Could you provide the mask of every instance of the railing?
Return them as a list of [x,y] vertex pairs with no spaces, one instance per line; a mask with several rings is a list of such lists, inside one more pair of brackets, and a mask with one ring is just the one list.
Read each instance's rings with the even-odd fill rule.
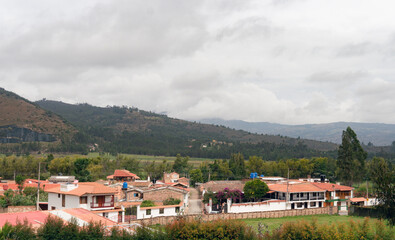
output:
[[101,208],[110,207],[114,207],[114,202],[103,202],[101,203],[91,203],[91,208]]

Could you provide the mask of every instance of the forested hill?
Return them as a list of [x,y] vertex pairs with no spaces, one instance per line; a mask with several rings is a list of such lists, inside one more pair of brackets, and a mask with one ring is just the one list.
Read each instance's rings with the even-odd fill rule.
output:
[[356,132],[360,141],[366,145],[385,146],[390,146],[395,140],[395,124],[369,123],[345,122],[340,122],[321,124],[288,125],[264,122],[247,122],[239,120],[206,119],[205,119],[203,119],[199,122],[210,124],[216,124],[260,134],[262,133],[267,134],[279,134],[283,136],[298,138],[298,137],[320,141],[327,141],[339,144],[341,143],[341,139],[342,131],[346,129],[349,126]]
[[53,142],[62,140],[71,136],[76,132],[76,129],[59,116],[49,111],[43,109],[37,105],[23,98],[12,92],[7,91],[0,87],[0,143],[9,143],[32,142],[36,141],[39,142]]
[[215,125],[192,122],[172,118],[162,115],[140,110],[136,108],[120,107],[97,107],[86,104],[79,104],[75,105],[54,101],[43,100],[35,103],[43,108],[60,115],[78,128],[79,132],[76,136],[76,141],[88,144],[98,143],[100,151],[161,155],[174,155],[178,153],[191,156],[198,157],[227,158],[233,152],[242,152],[245,156],[256,155],[272,160],[290,157],[305,157],[325,155],[329,151],[337,150],[337,144],[277,136],[260,134],[252,134],[248,132]]

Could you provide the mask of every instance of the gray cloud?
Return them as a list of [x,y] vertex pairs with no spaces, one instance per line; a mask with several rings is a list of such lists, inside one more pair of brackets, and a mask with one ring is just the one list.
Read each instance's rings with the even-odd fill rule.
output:
[[256,0],[188,1],[179,0],[161,1],[123,0],[119,1],[97,0],[56,2],[47,0],[33,2],[3,1],[0,12],[0,86],[17,93],[31,100],[46,98],[74,103],[85,102],[101,106],[112,105],[128,105],[158,112],[167,112],[170,116],[193,120],[203,118],[212,117],[297,124],[337,121],[369,121],[395,123],[395,97],[394,40],[393,23],[395,19],[392,10],[395,4],[391,1],[376,2],[351,0],[260,1]]

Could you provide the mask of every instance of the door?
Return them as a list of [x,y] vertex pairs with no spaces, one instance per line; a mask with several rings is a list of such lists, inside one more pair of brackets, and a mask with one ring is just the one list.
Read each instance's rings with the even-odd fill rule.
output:
[[96,202],[98,206],[99,207],[103,207],[105,202],[105,196],[97,196],[96,198]]

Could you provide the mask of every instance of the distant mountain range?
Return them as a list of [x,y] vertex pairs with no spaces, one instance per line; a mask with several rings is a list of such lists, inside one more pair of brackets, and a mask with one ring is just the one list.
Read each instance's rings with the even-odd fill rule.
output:
[[242,130],[254,133],[263,134],[287,136],[293,138],[297,138],[310,139],[320,141],[326,141],[340,144],[341,142],[342,131],[346,129],[349,126],[356,132],[358,139],[366,145],[385,146],[390,146],[394,140],[395,142],[395,124],[369,123],[345,122],[339,122],[323,124],[288,125],[264,122],[249,122],[238,120],[206,119],[203,119],[198,122],[209,124],[221,125],[239,130]]

